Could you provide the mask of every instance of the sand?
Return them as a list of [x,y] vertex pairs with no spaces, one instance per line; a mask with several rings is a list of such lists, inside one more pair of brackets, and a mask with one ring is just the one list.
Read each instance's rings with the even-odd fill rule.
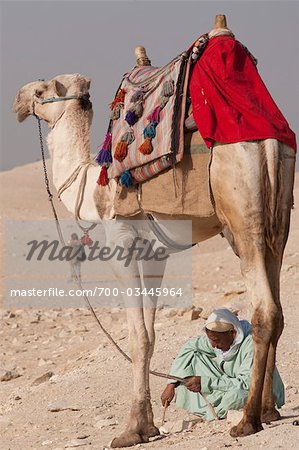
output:
[[[103,334],[86,308],[80,306],[76,308],[58,304],[55,308],[7,308],[4,296],[8,277],[4,267],[7,257],[1,252],[3,270],[1,276],[2,298],[1,321],[0,404],[1,450],[39,450],[44,448],[54,450],[79,447],[94,450],[103,450],[112,438],[122,431],[130,407],[131,367],[114,349]],[[299,261],[299,216],[297,207],[292,212],[291,232],[285,253],[281,276],[281,289],[285,320],[285,328],[278,347],[277,364],[286,388],[286,405],[281,409],[282,420],[264,426],[263,432],[244,438],[234,439],[229,436],[227,420],[209,423],[197,423],[191,428],[181,432],[183,418],[187,424],[186,413],[172,405],[167,409],[165,427],[170,433],[162,439],[138,446],[139,449],[157,449],[161,450],[173,448],[181,450],[240,449],[293,449],[298,448],[299,428],[291,424],[299,417],[298,353],[299,349],[298,327]],[[239,270],[239,263],[225,239],[218,236],[193,248],[193,305],[201,313],[196,320],[191,320],[191,307],[183,309],[162,309],[158,311],[156,323],[157,342],[152,364],[152,369],[167,372],[173,358],[180,347],[185,341],[201,332],[205,317],[215,306],[225,305],[239,311],[239,317],[250,319],[251,308]],[[23,224],[27,221],[36,220],[42,227],[43,221],[51,218],[51,209],[44,189],[41,163],[33,163],[0,174],[1,202],[1,246],[8,252],[7,244],[10,232],[6,225],[8,220]],[[118,308],[108,309],[96,308],[103,323],[123,348],[127,350],[127,330],[124,311]],[[163,412],[160,403],[160,396],[165,384],[164,380],[152,377],[151,381],[153,405],[156,421],[160,427]],[[65,218],[70,217],[63,205],[58,204],[59,216]],[[297,179],[295,191],[295,207],[299,200],[299,184]],[[14,275],[17,279],[23,267],[17,266],[17,256]],[[83,265],[83,282],[88,279],[89,274]]]

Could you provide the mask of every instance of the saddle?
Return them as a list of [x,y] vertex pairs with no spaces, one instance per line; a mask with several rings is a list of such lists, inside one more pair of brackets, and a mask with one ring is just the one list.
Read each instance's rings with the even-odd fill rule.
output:
[[[95,195],[99,195],[108,201],[102,201],[99,213],[102,218],[110,219],[119,215],[127,217],[136,215],[143,211],[175,215],[199,217],[209,217],[214,215],[214,209],[211,199],[209,183],[209,172],[210,152],[197,129],[192,113],[192,106],[187,100],[189,76],[191,65],[201,56],[208,40],[205,34],[185,52],[175,58],[163,68],[151,67],[143,47],[138,47],[141,52],[141,57],[135,53],[137,57],[137,65],[125,75],[110,106],[111,110],[111,118],[104,143],[96,159],[102,167]],[[107,187],[110,178],[117,181],[111,187]]]
[[[126,187],[143,182],[178,163],[182,160],[184,152],[184,139],[187,93],[190,69],[191,65],[202,53],[207,42],[206,34],[187,51],[179,55],[162,68],[152,67],[143,49],[143,58],[138,58],[136,66],[124,76],[115,97],[110,106],[111,110],[111,118],[104,143],[97,157],[97,161],[102,167],[98,181],[99,185],[104,186],[108,184],[109,179],[117,179],[119,184]],[[187,127],[194,126],[191,118],[187,123]],[[137,64],[141,60],[141,66]]]

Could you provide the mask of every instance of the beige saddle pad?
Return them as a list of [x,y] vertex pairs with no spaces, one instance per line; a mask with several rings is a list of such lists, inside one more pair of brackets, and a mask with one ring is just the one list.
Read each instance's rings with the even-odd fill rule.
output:
[[147,212],[154,212],[172,215],[181,215],[203,217],[208,217],[214,215],[214,209],[211,200],[209,182],[209,173],[210,151],[205,145],[201,136],[197,130],[196,132],[185,133],[185,147],[183,160],[171,168],[141,184],[139,188],[139,202],[137,187],[127,188],[118,187],[115,194],[114,205],[115,215],[132,216],[141,212],[141,208]]

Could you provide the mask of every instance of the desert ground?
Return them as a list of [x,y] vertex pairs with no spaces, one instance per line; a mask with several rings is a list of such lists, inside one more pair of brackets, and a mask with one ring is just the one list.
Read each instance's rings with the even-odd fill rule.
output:
[[[16,259],[15,272],[7,274],[6,265],[10,255],[9,239],[17,239],[14,229],[6,226],[9,220],[22,223],[29,220],[43,221],[51,218],[52,213],[43,184],[41,163],[36,162],[0,174],[2,270],[1,281],[2,295],[1,299],[0,362],[0,404],[1,450],[62,450],[66,448],[101,450],[108,448],[110,440],[122,432],[130,407],[131,365],[113,348],[83,304],[76,307],[67,307],[63,304],[46,308],[8,307],[6,283],[13,275],[17,281],[20,270]],[[295,207],[292,212],[291,228],[281,274],[281,295],[285,318],[285,328],[278,347],[277,365],[284,382],[286,391],[286,402],[281,411],[282,419],[264,426],[264,430],[250,437],[235,439],[229,436],[229,424],[227,420],[205,423],[192,421],[193,417],[171,404],[166,413],[164,428],[167,433],[157,440],[136,446],[141,450],[167,450],[171,448],[180,450],[243,449],[298,449],[299,427],[292,424],[299,419],[299,393],[298,370],[299,338],[298,332],[299,310],[299,216],[298,212],[299,185],[297,176],[295,187]],[[193,306],[178,309],[159,308],[156,321],[156,347],[151,368],[166,373],[175,354],[188,339],[201,334],[205,319],[216,306],[227,306],[238,312],[240,318],[250,319],[251,307],[240,273],[238,260],[225,239],[218,236],[192,248],[192,288]],[[101,321],[124,350],[128,350],[125,310],[115,308],[96,308]],[[159,400],[166,381],[152,376],[151,383],[153,407],[157,426],[161,426],[163,410]],[[63,218],[69,217],[62,204],[57,204],[59,215]],[[83,285],[89,274],[84,264],[82,270]]]

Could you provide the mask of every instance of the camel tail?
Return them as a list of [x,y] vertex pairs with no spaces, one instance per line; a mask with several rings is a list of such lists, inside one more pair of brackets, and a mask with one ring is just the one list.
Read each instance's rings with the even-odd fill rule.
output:
[[283,196],[283,161],[281,147],[281,143],[277,141],[271,141],[271,143],[267,145],[264,143],[261,156],[261,187],[264,215],[264,226],[265,240],[267,245],[275,258],[280,254],[280,247],[279,243],[282,230],[283,204],[282,206]]

